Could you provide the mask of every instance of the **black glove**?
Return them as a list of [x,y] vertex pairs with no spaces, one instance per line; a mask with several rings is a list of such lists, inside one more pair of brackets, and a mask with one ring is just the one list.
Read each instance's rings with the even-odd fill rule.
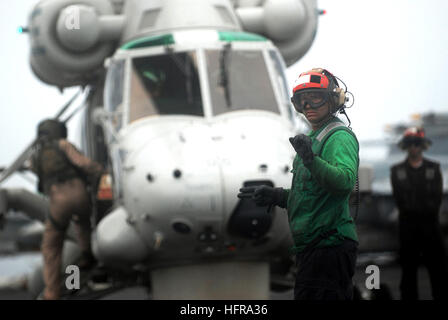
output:
[[293,138],[289,138],[289,140],[291,144],[297,153],[302,159],[305,166],[307,166],[311,164],[314,159],[314,155],[311,146],[312,146],[312,142],[310,137],[306,135],[302,134],[298,135],[297,135]]
[[264,185],[259,186],[241,188],[237,198],[244,199],[253,199],[257,206],[269,206],[276,205],[282,208],[286,208],[287,200],[287,192],[282,188],[275,188]]

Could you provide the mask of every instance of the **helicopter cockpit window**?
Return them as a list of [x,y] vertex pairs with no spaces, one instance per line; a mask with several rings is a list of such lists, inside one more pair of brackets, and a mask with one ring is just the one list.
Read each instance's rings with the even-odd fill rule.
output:
[[262,51],[238,50],[231,49],[229,45],[220,50],[206,50],[208,76],[210,85],[210,90],[214,115],[218,115],[231,111],[249,109],[270,111],[279,114],[277,103]]
[[115,60],[117,61],[112,61],[108,69],[107,75],[105,83],[105,92],[104,99],[105,107],[107,111],[113,114],[112,120],[114,128],[118,131],[122,127],[123,104],[124,72],[125,60]]
[[175,52],[162,55],[136,58],[132,60],[130,103],[129,122],[132,122],[141,118],[153,115],[185,115],[204,116],[197,65],[196,53],[192,52],[173,53]]

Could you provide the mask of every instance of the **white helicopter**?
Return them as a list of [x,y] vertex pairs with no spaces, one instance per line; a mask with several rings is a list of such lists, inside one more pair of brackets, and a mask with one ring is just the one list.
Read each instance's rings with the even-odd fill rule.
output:
[[[269,299],[270,282],[277,271],[270,269],[274,261],[289,260],[288,249],[292,245],[286,213],[277,207],[270,212],[236,196],[240,187],[261,184],[288,187],[291,179],[290,168],[294,153],[287,139],[305,129],[307,124],[297,119],[290,103],[285,69],[303,56],[311,46],[316,33],[319,11],[315,0],[89,0],[48,0],[39,2],[32,11],[27,28],[31,44],[30,64],[36,76],[44,82],[62,89],[75,86],[88,87],[79,141],[85,154],[110,168],[111,178],[100,189],[113,206],[98,215],[92,238],[93,252],[100,265],[109,270],[124,270],[128,273],[143,275],[151,287],[151,297],[155,299]],[[36,218],[44,219],[42,198],[22,191],[3,191],[7,200]],[[22,166],[32,151],[32,144],[0,177],[0,183]],[[30,287],[37,293],[42,287],[38,272]],[[74,258],[76,245],[65,246],[66,255]],[[107,198],[108,187],[114,190]],[[65,108],[56,116],[61,118]]]

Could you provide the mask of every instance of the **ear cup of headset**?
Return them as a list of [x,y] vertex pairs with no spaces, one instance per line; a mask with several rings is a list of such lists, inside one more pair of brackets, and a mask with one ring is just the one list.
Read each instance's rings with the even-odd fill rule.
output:
[[321,70],[320,74],[321,73],[327,76],[327,77],[331,78],[330,82],[331,81],[335,87],[333,90],[334,94],[334,100],[333,100],[337,108],[341,107],[345,104],[346,100],[346,95],[344,90],[338,86],[336,78],[334,77],[332,73],[325,69],[314,69],[317,70]]
[[343,89],[338,87],[337,87],[333,90],[334,94],[335,92],[334,101],[337,107],[340,107],[344,105],[346,101],[346,95]]

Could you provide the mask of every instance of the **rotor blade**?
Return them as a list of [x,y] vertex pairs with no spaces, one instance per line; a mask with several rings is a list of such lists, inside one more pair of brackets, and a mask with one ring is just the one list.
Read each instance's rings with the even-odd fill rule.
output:
[[0,173],[0,183],[1,183],[9,177],[13,173],[21,168],[26,160],[30,157],[33,151],[33,148],[36,142],[36,140],[34,140],[19,156],[10,166]]
[[59,119],[63,114],[71,105],[76,99],[82,91],[82,89],[80,89],[68,102],[64,105],[60,111],[56,114],[55,119]]
[[72,112],[66,119],[61,122],[65,123],[68,123],[72,117],[76,114],[82,109],[83,109],[85,105],[84,103],[81,105]]
[[91,95],[92,90],[89,90],[84,99],[84,100],[81,105],[76,108],[65,120],[60,120],[65,124],[69,122],[71,118],[75,115],[81,110],[85,107],[87,106],[87,102]]

